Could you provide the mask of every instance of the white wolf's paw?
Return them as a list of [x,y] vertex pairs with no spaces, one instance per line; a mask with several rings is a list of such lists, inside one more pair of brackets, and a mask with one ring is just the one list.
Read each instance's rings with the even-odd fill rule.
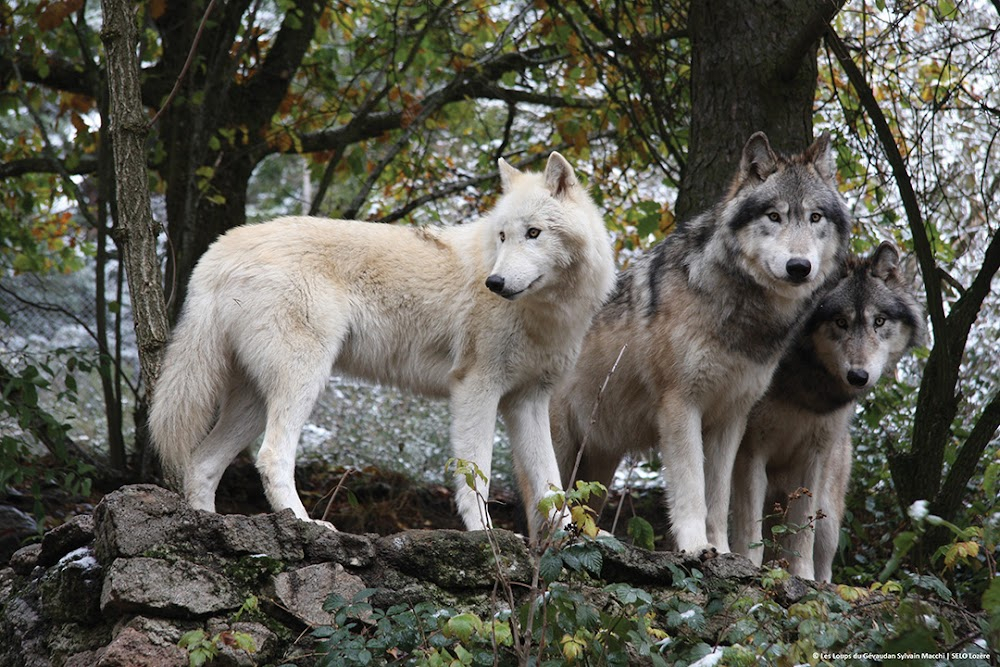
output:
[[695,555],[700,561],[704,562],[713,559],[719,555],[719,552],[716,547],[710,544],[706,544],[689,550],[681,550],[682,553]]
[[339,532],[337,528],[331,523],[327,521],[319,519],[310,519],[311,522],[317,524],[335,532]]

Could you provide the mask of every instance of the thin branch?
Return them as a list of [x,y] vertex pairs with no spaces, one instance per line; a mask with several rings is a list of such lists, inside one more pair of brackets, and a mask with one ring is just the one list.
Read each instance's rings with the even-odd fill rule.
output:
[[211,0],[206,9],[196,33],[193,39],[186,59],[167,98],[157,111],[153,118],[149,122],[150,127],[155,125],[164,111],[168,108],[177,94],[186,75],[189,70],[194,58],[206,25],[208,18],[215,6],[217,0]]
[[906,214],[913,239],[914,247],[926,285],[926,293],[935,341],[947,345],[947,330],[939,275],[936,270],[934,257],[920,209],[904,160],[895,141],[887,120],[862,73],[851,57],[845,45],[833,28],[828,26],[824,36],[845,72],[875,128],[877,135],[892,169]]

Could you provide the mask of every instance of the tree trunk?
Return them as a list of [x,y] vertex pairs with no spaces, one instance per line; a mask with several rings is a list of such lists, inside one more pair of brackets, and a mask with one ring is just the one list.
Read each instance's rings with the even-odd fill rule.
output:
[[117,200],[117,217],[111,234],[123,256],[133,310],[141,371],[140,403],[145,402],[154,390],[168,333],[168,325],[162,289],[162,279],[156,252],[157,227],[152,217],[146,163],[146,140],[148,133],[148,119],[144,113],[140,95],[139,68],[136,52],[138,37],[134,4],[125,0],[103,0],[104,24],[101,37],[106,49],[112,146],[114,159]]
[[742,146],[753,132],[764,130],[776,151],[799,152],[813,142],[812,119],[817,77],[817,49],[825,26],[843,4],[842,0],[813,0],[789,3],[777,0],[749,4],[735,0],[705,0],[692,3],[688,23],[692,46],[692,111],[689,150],[675,209],[677,220],[684,220],[710,207],[724,192],[738,164]]

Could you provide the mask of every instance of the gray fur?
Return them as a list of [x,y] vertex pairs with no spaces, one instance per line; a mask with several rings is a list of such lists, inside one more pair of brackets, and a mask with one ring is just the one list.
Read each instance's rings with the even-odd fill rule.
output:
[[899,251],[890,243],[883,243],[868,258],[849,257],[839,276],[820,297],[804,329],[781,362],[765,398],[752,410],[733,474],[733,548],[760,563],[764,550],[748,546],[762,541],[762,516],[771,514],[774,499],[785,505],[800,487],[810,490],[789,503],[788,524],[805,525],[821,510],[826,516],[815,521],[815,534],[811,528],[792,533],[783,543],[792,573],[811,579],[830,581],[850,472],[851,446],[849,427],[859,399],[872,389],[882,375],[891,372],[904,352],[924,342],[926,331],[923,314],[899,268]]
[[[744,148],[740,168],[727,195],[710,210],[689,221],[620,275],[614,295],[598,316],[586,339],[575,372],[560,386],[553,403],[553,433],[564,481],[570,480],[578,452],[582,451],[578,478],[609,483],[624,453],[661,446],[674,537],[681,550],[728,549],[726,522],[732,465],[748,411],[763,394],[786,345],[812,304],[815,292],[843,260],[849,228],[848,214],[832,175],[829,138],[824,135],[803,154],[787,157],[775,155],[763,133],[753,135]],[[598,392],[624,345],[621,361],[598,402]]]

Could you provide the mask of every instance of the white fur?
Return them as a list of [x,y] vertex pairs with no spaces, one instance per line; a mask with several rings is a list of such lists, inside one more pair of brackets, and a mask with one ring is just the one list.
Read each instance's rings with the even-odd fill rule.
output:
[[[297,494],[293,474],[298,437],[332,369],[425,394],[450,397],[454,456],[475,462],[489,478],[496,417],[500,412],[510,432],[515,466],[533,532],[541,521],[533,508],[559,476],[549,429],[549,397],[555,382],[573,366],[587,327],[613,285],[613,256],[602,218],[561,155],[552,153],[544,174],[523,174],[501,160],[500,169],[504,192],[493,211],[482,220],[445,228],[416,228],[295,216],[233,229],[209,248],[194,271],[183,315],[168,350],[149,418],[153,440],[166,466],[182,475],[184,492],[194,507],[211,511],[220,477],[233,458],[265,432],[256,462],[273,509],[291,508],[302,520],[309,517]],[[468,529],[489,525],[488,513],[462,478],[457,478],[457,506]],[[488,276],[503,280],[504,288],[495,295],[485,285]]]

